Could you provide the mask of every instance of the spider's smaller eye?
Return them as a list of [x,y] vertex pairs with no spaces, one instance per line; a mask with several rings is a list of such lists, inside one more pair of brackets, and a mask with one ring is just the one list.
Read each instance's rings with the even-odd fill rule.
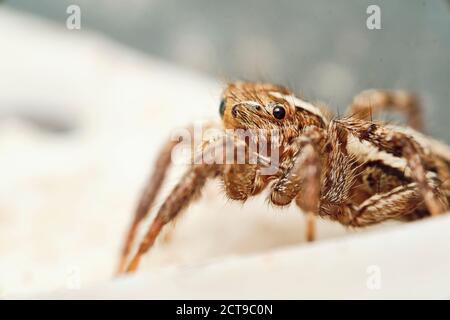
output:
[[220,115],[223,119],[225,108],[225,101],[223,98],[220,103],[219,110]]
[[273,110],[273,115],[276,119],[281,120],[285,117],[286,112],[284,108],[285,107],[279,106],[281,105],[276,105]]

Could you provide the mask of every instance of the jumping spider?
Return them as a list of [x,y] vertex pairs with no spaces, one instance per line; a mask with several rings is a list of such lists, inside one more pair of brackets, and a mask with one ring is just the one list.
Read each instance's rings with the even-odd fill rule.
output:
[[[239,164],[193,164],[174,188],[160,208],[148,231],[128,267],[126,262],[139,224],[147,214],[162,184],[171,160],[171,152],[178,142],[170,141],[165,145],[158,157],[155,169],[142,196],[125,241],[119,266],[119,272],[132,272],[137,269],[141,256],[149,250],[163,227],[171,221],[197,197],[208,179],[217,178],[222,179],[225,192],[230,199],[243,201],[270,186],[269,201],[277,206],[285,206],[294,201],[307,215],[307,240],[314,240],[314,218],[318,216],[337,221],[346,226],[361,227],[375,224],[390,219],[413,220],[447,211],[450,194],[450,148],[444,144],[423,135],[421,112],[418,100],[411,94],[401,91],[374,90],[364,91],[355,97],[346,117],[336,118],[324,109],[298,98],[286,87],[263,83],[238,82],[229,84],[224,91],[219,110],[222,120],[222,129],[278,129],[280,133],[279,146],[279,162],[274,174],[260,175],[261,169],[265,166],[264,162]],[[405,113],[409,126],[395,126],[384,122],[371,120],[372,113],[398,111]],[[215,147],[215,141],[204,144],[202,151]]]

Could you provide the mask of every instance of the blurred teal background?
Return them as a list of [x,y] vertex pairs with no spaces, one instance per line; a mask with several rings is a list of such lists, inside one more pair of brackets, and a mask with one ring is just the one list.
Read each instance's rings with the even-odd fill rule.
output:
[[[420,1],[416,0],[378,1],[324,1],[272,1],[268,0],[230,1],[191,0],[187,1],[161,0],[85,0],[81,1],[55,0],[5,0],[4,5],[65,24],[67,16],[66,9],[69,4],[79,4],[82,14],[82,29],[76,32],[96,31],[132,47],[165,60],[215,76],[223,80],[241,79],[270,81],[289,85],[309,98],[322,100],[335,109],[344,110],[355,93],[367,88],[400,88],[415,91],[421,95],[424,103],[428,132],[450,143],[450,4],[443,0]],[[367,30],[366,25],[366,7],[371,4],[380,5],[382,30]]]

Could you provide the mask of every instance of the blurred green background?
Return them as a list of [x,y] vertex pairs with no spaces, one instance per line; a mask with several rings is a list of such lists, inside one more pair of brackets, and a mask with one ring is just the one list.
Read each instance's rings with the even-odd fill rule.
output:
[[[79,0],[5,0],[3,5],[50,19],[60,24],[65,24],[67,16],[66,9],[71,3],[81,6],[82,20],[82,29],[75,32],[96,31],[134,48],[168,61],[209,74],[224,80],[241,79],[271,81],[288,85],[311,99],[318,99],[330,104],[333,109],[344,110],[355,93],[367,88],[400,88],[415,91],[421,95],[424,103],[428,132],[450,143],[450,4],[445,0],[357,1],[353,0],[337,1],[272,1],[268,0],[232,1],[192,0],[185,1],[163,0]],[[381,7],[381,30],[367,30],[366,25],[366,9],[371,3]]]

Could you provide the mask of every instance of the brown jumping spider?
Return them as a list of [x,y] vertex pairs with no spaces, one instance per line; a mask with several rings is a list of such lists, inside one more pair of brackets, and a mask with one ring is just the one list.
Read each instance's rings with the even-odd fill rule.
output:
[[[421,111],[417,99],[412,95],[402,91],[369,90],[356,95],[346,117],[336,118],[323,108],[300,99],[285,87],[262,83],[247,83],[240,82],[229,84],[225,90],[219,109],[223,122],[222,129],[262,129],[279,131],[279,160],[274,173],[262,175],[260,170],[268,164],[260,159],[255,163],[207,163],[194,162],[163,203],[133,258],[125,270],[126,262],[138,225],[147,214],[162,184],[171,160],[171,153],[178,141],[169,141],[162,150],[157,160],[155,170],[143,194],[127,236],[123,249],[118,272],[132,272],[137,269],[141,256],[149,250],[163,227],[171,221],[197,197],[208,179],[217,178],[222,180],[226,195],[231,199],[244,201],[249,197],[257,194],[270,185],[269,201],[278,206],[285,206],[294,201],[307,215],[307,240],[314,240],[314,218],[318,216],[337,221],[346,226],[361,227],[378,223],[390,219],[413,220],[446,212],[450,196],[450,147],[420,134],[422,127]],[[371,119],[372,112],[400,111],[404,113],[408,121],[408,126],[402,127]],[[201,153],[217,146],[217,139],[202,144]],[[233,139],[233,149],[240,143],[248,146],[249,140]]]

